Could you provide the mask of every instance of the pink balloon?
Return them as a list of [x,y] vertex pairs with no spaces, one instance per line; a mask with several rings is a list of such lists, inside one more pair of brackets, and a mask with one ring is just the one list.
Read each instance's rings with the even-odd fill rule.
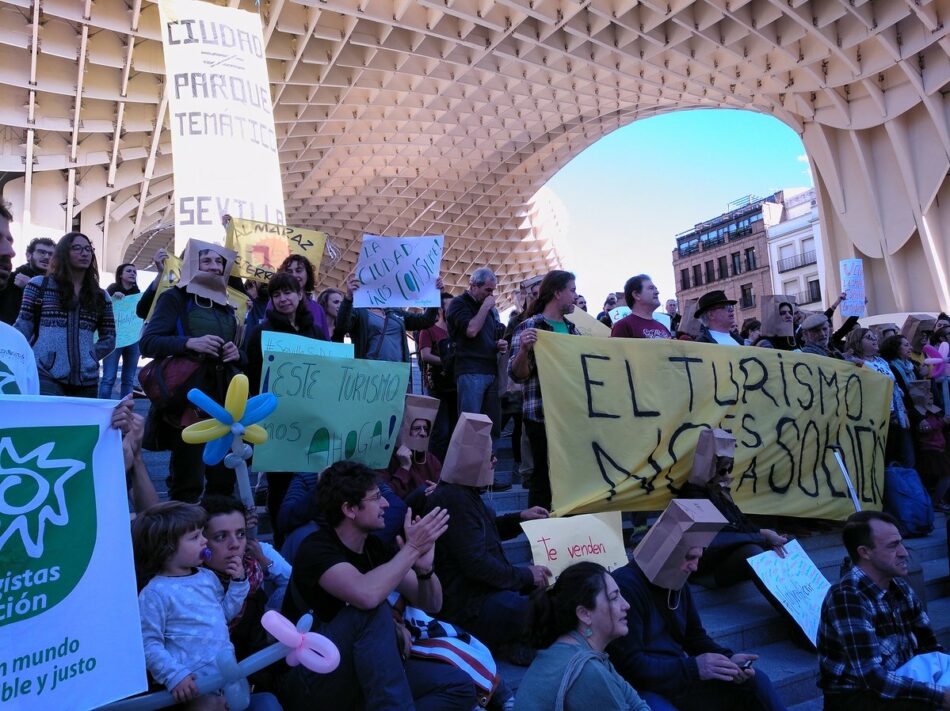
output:
[[300,644],[301,638],[301,633],[297,631],[295,626],[285,617],[275,610],[269,610],[262,617],[261,622],[263,627],[278,641],[288,647],[294,649]]
[[950,346],[945,341],[941,346],[939,350],[930,345],[923,345],[923,352],[925,356],[924,363],[933,366],[931,376],[936,379],[942,377],[948,368],[946,363],[947,353],[950,353]]

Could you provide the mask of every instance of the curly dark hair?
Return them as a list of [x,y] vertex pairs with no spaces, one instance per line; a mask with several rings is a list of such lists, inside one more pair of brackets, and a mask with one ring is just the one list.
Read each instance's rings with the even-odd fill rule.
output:
[[560,636],[578,627],[577,606],[591,610],[595,609],[597,596],[606,589],[606,577],[608,573],[603,566],[592,562],[580,562],[570,566],[563,571],[550,589],[536,589],[531,597],[531,622],[530,627],[532,640],[538,648],[547,648]]
[[143,588],[149,580],[160,572],[167,561],[176,551],[182,536],[204,527],[207,517],[205,510],[196,504],[190,504],[177,501],[168,501],[153,505],[138,515],[132,524],[132,540],[135,565],[139,589]]
[[295,263],[300,263],[304,268],[307,275],[303,290],[308,294],[313,293],[315,286],[315,271],[311,262],[304,256],[297,254],[291,254],[284,260],[278,268],[277,272],[284,272],[288,271],[291,265]]
[[376,486],[377,473],[364,464],[351,461],[341,461],[335,463],[322,472],[316,490],[316,508],[319,516],[329,527],[336,527],[344,520],[342,505],[361,506],[363,498]]
[[243,503],[236,497],[219,494],[210,494],[203,497],[199,503],[201,507],[206,513],[208,519],[220,515],[224,515],[236,512],[241,513],[242,516],[247,516],[247,509]]
[[899,353],[902,341],[906,340],[904,336],[897,334],[888,337],[879,345],[879,354],[885,361],[891,361],[899,359]]
[[[77,239],[82,238],[92,247],[91,240],[81,232],[69,232],[62,237],[56,245],[48,267],[48,273],[57,283],[63,296],[63,305],[67,310],[73,307],[74,291],[69,271],[69,256],[72,245]],[[97,311],[103,307],[105,298],[99,284],[98,267],[96,256],[93,250],[90,266],[85,270],[79,296],[79,303],[84,308]]]

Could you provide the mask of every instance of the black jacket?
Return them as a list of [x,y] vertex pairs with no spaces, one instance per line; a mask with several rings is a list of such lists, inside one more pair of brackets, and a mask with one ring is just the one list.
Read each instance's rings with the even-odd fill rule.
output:
[[520,535],[520,512],[497,516],[483,502],[476,488],[441,481],[428,499],[429,508],[442,507],[450,513],[451,524],[436,546],[435,568],[443,589],[443,605],[440,616],[450,622],[461,625],[478,615],[485,599],[491,594],[501,590],[528,591],[533,587],[533,575],[527,566],[513,566],[506,558],[501,541]]
[[322,340],[322,334],[315,328],[312,315],[305,305],[297,310],[296,317],[298,321],[299,328],[295,329],[286,316],[275,311],[269,312],[263,322],[252,331],[247,343],[246,351],[247,355],[247,366],[246,371],[249,381],[249,390],[252,395],[259,393],[263,362],[262,343],[262,332],[267,331],[284,333]]

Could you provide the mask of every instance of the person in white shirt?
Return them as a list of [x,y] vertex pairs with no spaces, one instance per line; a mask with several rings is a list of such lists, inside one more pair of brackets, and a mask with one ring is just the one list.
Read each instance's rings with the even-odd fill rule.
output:
[[[31,347],[23,335],[7,323],[0,322],[0,395],[37,395],[39,391],[39,382],[35,358]],[[12,215],[7,205],[0,202],[0,290],[4,289],[12,277],[13,269],[12,260],[15,254],[10,226]]]

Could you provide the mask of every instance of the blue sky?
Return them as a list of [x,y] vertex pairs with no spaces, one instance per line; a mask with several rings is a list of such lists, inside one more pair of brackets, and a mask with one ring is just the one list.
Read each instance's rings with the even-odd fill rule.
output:
[[675,245],[675,235],[725,211],[728,203],[747,194],[764,196],[783,188],[812,186],[802,141],[788,126],[769,116],[734,110],[689,110],[640,120],[605,137],[572,160],[546,184],[555,192],[569,212],[567,268],[576,272],[578,292],[587,297],[591,311],[598,311],[608,291],[621,290],[627,277],[643,272],[650,274],[661,291],[661,301],[676,296],[671,253]]

